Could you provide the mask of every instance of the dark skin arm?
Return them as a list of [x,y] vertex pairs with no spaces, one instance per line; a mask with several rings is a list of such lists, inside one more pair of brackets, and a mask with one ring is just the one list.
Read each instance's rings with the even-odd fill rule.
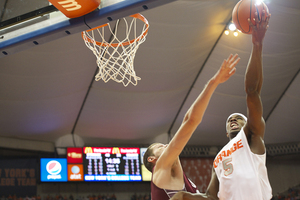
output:
[[[252,28],[252,44],[253,42],[252,50],[248,65],[246,70],[245,79],[245,86],[247,106],[247,111],[248,119],[246,124],[244,130],[247,136],[250,147],[253,153],[260,154],[265,153],[265,148],[263,140],[265,129],[265,122],[262,116],[263,112],[263,108],[262,103],[260,96],[263,81],[262,58],[262,52],[263,40],[268,27],[269,19],[271,15],[263,11],[260,22],[256,13],[255,17],[256,25],[253,25],[249,18],[248,22]],[[205,194],[194,194],[187,192],[179,192],[173,196],[170,200],[218,200],[217,194],[219,189],[219,182],[214,170],[212,168],[212,174],[210,183]]]
[[267,30],[270,15],[263,10],[262,16],[260,22],[258,19],[257,12],[255,15],[255,19],[256,25],[253,25],[249,18],[248,22],[252,28],[252,50],[246,71],[245,78],[245,86],[247,106],[247,111],[248,119],[246,124],[244,128],[245,133],[247,136],[250,147],[253,153],[260,154],[265,154],[265,148],[263,140],[265,131],[265,122],[262,116],[263,114],[263,108],[261,99],[260,95],[263,82],[262,54],[263,42],[264,37]]

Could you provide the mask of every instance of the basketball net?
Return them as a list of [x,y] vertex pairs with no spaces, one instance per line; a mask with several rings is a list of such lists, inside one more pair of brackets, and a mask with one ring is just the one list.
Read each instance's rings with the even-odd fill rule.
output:
[[[97,58],[97,63],[99,70],[95,78],[96,81],[102,79],[105,83],[111,80],[121,83],[126,87],[130,83],[136,86],[138,80],[142,79],[136,75],[134,68],[134,60],[136,52],[140,45],[146,40],[146,36],[148,32],[149,25],[147,19],[140,14],[136,14],[131,16],[128,18],[123,18],[125,25],[124,39],[118,39],[118,29],[119,19],[116,23],[115,30],[112,30],[111,25],[108,23],[92,29],[82,32],[82,37],[85,42],[86,46],[92,51]],[[143,25],[140,28],[141,33],[138,36],[137,19],[141,20]],[[105,36],[108,32],[110,37],[106,42]]]

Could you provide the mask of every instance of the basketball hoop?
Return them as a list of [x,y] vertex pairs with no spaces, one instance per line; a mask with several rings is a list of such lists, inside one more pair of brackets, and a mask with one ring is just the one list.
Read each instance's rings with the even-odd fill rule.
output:
[[[125,28],[125,31],[120,28],[120,20],[117,20],[115,27],[115,30],[112,30],[111,25],[108,23],[83,32],[82,33],[82,37],[85,42],[86,46],[92,51],[97,58],[97,64],[99,69],[98,73],[95,77],[96,82],[101,79],[106,83],[111,79],[119,83],[123,83],[125,87],[130,83],[136,86],[138,80],[142,79],[136,75],[133,64],[136,52],[140,45],[146,40],[146,36],[148,32],[149,25],[147,19],[140,14],[135,14],[123,19]],[[138,36],[137,32],[142,32]],[[106,36],[110,36],[109,40]],[[142,22],[142,25],[138,24]],[[117,29],[121,29],[121,32]]]

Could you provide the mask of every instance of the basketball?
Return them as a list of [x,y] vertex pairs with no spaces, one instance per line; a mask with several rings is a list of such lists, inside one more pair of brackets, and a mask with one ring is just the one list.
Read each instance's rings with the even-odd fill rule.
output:
[[252,29],[249,24],[248,22],[248,18],[250,18],[254,26],[256,21],[252,20],[255,18],[255,13],[256,11],[258,15],[258,19],[260,20],[262,15],[262,11],[265,10],[266,13],[269,13],[268,7],[265,4],[265,3],[260,0],[240,0],[235,6],[232,13],[232,20],[238,30],[239,30],[243,33],[247,34],[251,34],[252,33]]

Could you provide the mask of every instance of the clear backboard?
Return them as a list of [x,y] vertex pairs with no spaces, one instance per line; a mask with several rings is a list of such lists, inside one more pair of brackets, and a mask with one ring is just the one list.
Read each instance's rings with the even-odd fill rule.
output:
[[171,2],[176,0],[101,0],[100,6],[92,12],[77,18],[68,18],[47,0],[29,0],[25,1],[21,0],[2,0],[0,3],[0,57],[7,56],[32,47],[41,44],[63,37],[89,29],[86,24],[90,27],[94,27],[137,13]]

